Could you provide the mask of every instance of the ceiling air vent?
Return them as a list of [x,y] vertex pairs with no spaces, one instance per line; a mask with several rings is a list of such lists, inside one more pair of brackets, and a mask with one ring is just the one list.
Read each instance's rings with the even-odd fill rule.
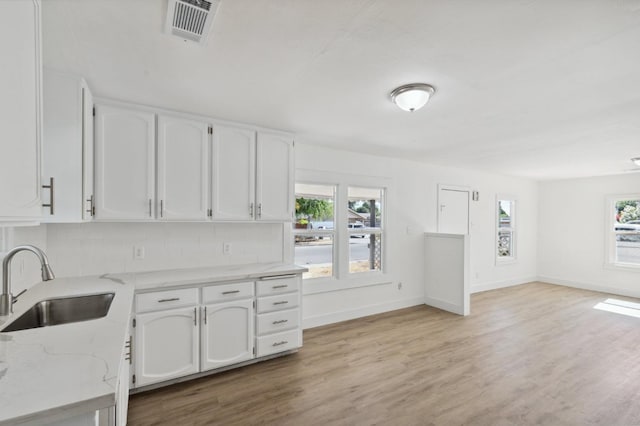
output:
[[166,31],[171,34],[186,40],[193,41],[202,44],[205,42],[213,21],[219,1],[220,0],[168,0],[168,8],[166,26]]

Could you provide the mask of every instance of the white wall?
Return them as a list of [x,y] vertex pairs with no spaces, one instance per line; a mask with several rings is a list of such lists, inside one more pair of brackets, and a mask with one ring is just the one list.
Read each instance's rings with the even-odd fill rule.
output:
[[[423,232],[437,232],[437,184],[446,184],[467,186],[480,192],[480,202],[472,202],[470,210],[471,232],[471,276],[472,292],[536,280],[537,185],[535,181],[449,168],[431,166],[416,162],[360,154],[298,143],[296,147],[296,167],[299,174],[313,172],[328,175],[350,173],[354,175],[379,177],[389,182],[386,201],[387,269],[388,274],[385,278],[373,277],[368,281],[369,286],[305,295],[303,309],[306,327],[314,326],[422,303],[424,295],[423,282]],[[518,200],[518,260],[514,264],[495,266],[495,198],[498,193],[514,194]],[[397,289],[397,282],[403,282],[402,290]],[[350,283],[346,280],[345,287],[350,287]]]
[[[350,280],[342,287],[334,291],[306,294],[302,303],[306,327],[324,324],[423,303],[423,233],[437,231],[437,185],[444,184],[467,186],[480,192],[480,201],[471,203],[471,276],[472,292],[532,281],[536,278],[537,183],[533,181],[477,172],[431,166],[416,162],[353,153],[297,143],[296,149],[297,169],[328,175],[337,174],[384,179],[388,188],[386,202],[386,275],[382,277]],[[55,273],[60,277],[231,264],[276,262],[290,259],[291,241],[283,241],[287,232],[281,224],[136,223],[90,223],[86,224],[54,224],[16,230],[16,242],[37,244],[46,250]],[[515,264],[495,266],[495,199],[497,192],[516,195],[518,202],[518,259]],[[20,279],[25,286],[38,280],[39,269],[28,264],[29,273]],[[134,259],[134,245],[145,248],[145,259]],[[232,243],[232,255],[222,254],[223,241]]]
[[610,269],[605,266],[606,258],[606,235],[605,200],[608,195],[640,193],[640,176],[636,174],[622,175],[542,182],[539,185],[540,206],[539,211],[538,274],[542,281],[632,296],[640,297],[640,270],[636,271]]

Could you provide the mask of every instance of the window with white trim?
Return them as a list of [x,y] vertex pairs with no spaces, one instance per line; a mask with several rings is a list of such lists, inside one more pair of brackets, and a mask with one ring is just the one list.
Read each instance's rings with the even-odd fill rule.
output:
[[349,285],[359,285],[368,273],[374,274],[383,272],[384,234],[383,222],[385,188],[358,185],[297,182],[295,186],[296,206],[296,220],[293,226],[294,248],[294,262],[309,269],[307,273],[303,274],[303,279],[319,279],[318,283],[324,283],[323,279],[335,279],[334,285],[340,280],[353,278]]
[[635,267],[640,267],[640,194],[633,195],[613,197],[609,199],[607,211],[609,216],[608,225],[609,255],[609,263],[613,265]]
[[335,185],[296,183],[295,187],[296,203],[296,220],[293,225],[294,243],[294,260],[296,264],[307,267],[309,271],[303,274],[303,278],[314,278],[331,277],[335,275],[334,262],[335,252],[334,247],[336,230],[334,225],[336,189]]
[[382,216],[383,188],[369,188],[350,186],[347,191],[348,195],[348,221],[349,247],[349,273],[357,273],[382,270],[382,232]]
[[496,217],[497,215],[496,234],[497,241],[496,248],[496,258],[497,262],[502,262],[515,261],[516,257],[516,231],[515,200],[504,197],[498,197],[497,202]]

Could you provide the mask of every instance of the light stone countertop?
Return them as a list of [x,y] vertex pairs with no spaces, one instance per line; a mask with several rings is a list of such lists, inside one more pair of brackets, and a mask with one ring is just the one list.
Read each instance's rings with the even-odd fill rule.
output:
[[232,281],[250,280],[262,277],[292,274],[301,274],[309,269],[291,264],[273,263],[266,264],[253,264],[195,268],[119,274],[110,274],[106,276],[134,285],[136,292],[141,292],[207,283],[212,283]]
[[[53,421],[90,412],[115,405],[118,373],[122,363],[125,343],[129,336],[129,329],[134,293],[197,284],[256,279],[260,277],[304,273],[306,268],[290,264],[273,263],[171,270],[117,274],[89,277],[57,278],[52,281],[38,283],[20,297],[14,308],[14,314],[8,317],[0,317],[0,426]],[[11,322],[36,303],[45,299],[102,293],[116,292],[108,316],[94,320],[6,333],[1,331],[5,324]]]
[[38,283],[23,295],[14,306],[14,314],[8,317],[0,317],[0,327],[18,317],[34,304],[44,299],[111,292],[116,293],[106,317],[93,320],[5,333],[0,332],[0,425],[13,425],[25,422],[48,422],[90,412],[115,405],[117,378],[123,356],[124,346],[129,334],[129,326],[134,290],[133,286],[104,277],[82,277],[78,278],[58,278],[52,281]]

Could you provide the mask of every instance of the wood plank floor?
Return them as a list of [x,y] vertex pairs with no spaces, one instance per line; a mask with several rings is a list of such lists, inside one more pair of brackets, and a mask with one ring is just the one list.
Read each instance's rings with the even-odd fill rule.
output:
[[130,403],[129,425],[375,425],[640,425],[640,319],[593,309],[594,305],[608,297],[631,299],[540,283],[524,285],[472,295],[472,315],[465,318],[423,306],[410,308],[304,331],[304,347],[296,354],[184,383],[132,396]]

